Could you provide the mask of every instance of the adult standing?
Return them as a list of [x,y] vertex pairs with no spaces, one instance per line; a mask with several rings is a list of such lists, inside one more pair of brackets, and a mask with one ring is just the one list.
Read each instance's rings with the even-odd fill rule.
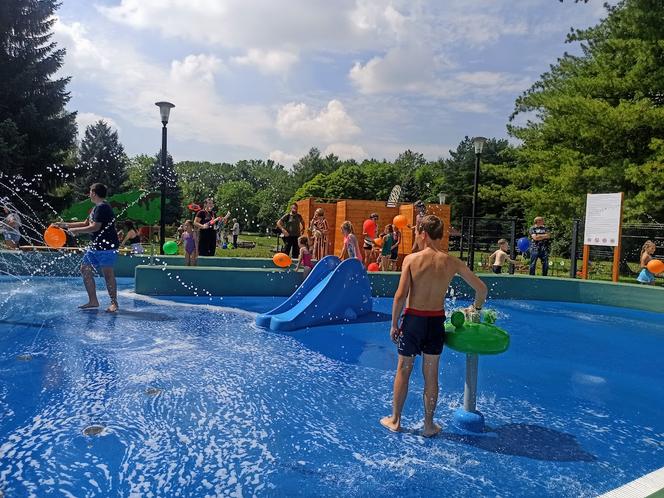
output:
[[79,306],[80,309],[87,309],[99,307],[99,302],[96,293],[96,287],[93,268],[99,268],[104,276],[110,300],[110,304],[106,311],[115,313],[118,309],[116,280],[113,267],[116,260],[120,244],[114,224],[115,218],[112,208],[106,201],[107,187],[100,183],[95,183],[90,186],[89,197],[94,206],[88,219],[84,222],[64,223],[58,223],[57,225],[68,230],[74,236],[83,233],[91,233],[91,242],[83,257],[81,272],[88,297],[88,303]]
[[537,216],[539,217],[534,218],[534,224],[529,230],[529,234],[531,239],[530,252],[530,275],[535,275],[536,271],[537,259],[540,259],[542,264],[542,275],[547,277],[549,264],[550,236],[550,230],[545,226],[543,217]]
[[277,226],[282,232],[285,246],[283,252],[287,254],[292,251],[292,258],[295,259],[299,258],[299,250],[298,239],[305,229],[305,224],[303,218],[298,212],[298,207],[296,203],[293,203],[290,207],[290,211],[277,221]]
[[240,230],[240,226],[238,220],[234,217],[232,221],[233,222],[232,229],[232,243],[234,248],[237,248],[238,236],[239,238]]
[[207,198],[202,209],[197,212],[194,219],[194,227],[198,229],[199,233],[198,244],[198,250],[199,256],[214,256],[216,247],[216,233],[213,221],[216,214],[214,210],[214,200],[211,198]]
[[324,215],[324,210],[321,208],[317,208],[310,223],[310,229],[314,238],[313,253],[313,259],[319,260],[327,255],[327,236],[329,229],[329,227]]
[[363,222],[363,238],[364,260],[364,265],[367,266],[372,262],[372,257],[374,241],[377,237],[379,215],[375,212],[370,214],[369,218]]

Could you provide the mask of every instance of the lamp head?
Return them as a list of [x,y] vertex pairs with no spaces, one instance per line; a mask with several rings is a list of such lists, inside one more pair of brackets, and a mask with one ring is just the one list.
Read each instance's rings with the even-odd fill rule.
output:
[[473,140],[474,149],[476,154],[481,154],[485,143],[488,140],[484,137],[475,137]]
[[162,123],[164,126],[168,123],[169,119],[170,110],[176,106],[169,102],[161,101],[154,104],[159,107],[160,111],[161,119]]

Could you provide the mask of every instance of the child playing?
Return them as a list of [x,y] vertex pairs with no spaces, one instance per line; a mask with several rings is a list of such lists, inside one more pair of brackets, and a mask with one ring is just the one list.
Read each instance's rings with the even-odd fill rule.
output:
[[423,354],[422,366],[424,378],[424,425],[422,435],[429,438],[442,430],[433,420],[438,397],[438,382],[439,362],[445,340],[444,322],[445,318],[444,299],[453,276],[458,274],[475,290],[475,301],[466,311],[473,313],[481,309],[487,295],[487,286],[460,260],[442,251],[439,246],[443,233],[443,222],[436,216],[427,214],[415,228],[415,236],[420,251],[405,257],[399,284],[393,301],[390,337],[398,347],[398,362],[393,387],[393,403],[392,414],[381,419],[380,423],[390,431],[397,432],[401,430],[401,415],[408,391],[408,386],[416,355]]
[[498,248],[489,258],[493,273],[498,274],[502,273],[502,267],[505,261],[516,265],[518,262],[510,258],[507,252],[509,248],[508,241],[505,239],[499,239],[497,245],[498,243]]
[[359,244],[357,238],[354,233],[353,224],[349,221],[344,221],[341,226],[341,231],[344,236],[344,243],[340,259],[344,260],[345,259],[354,258],[362,260],[362,255],[360,252]]
[[387,224],[384,229],[384,232],[382,238],[382,246],[380,256],[380,267],[381,271],[387,271],[391,269],[391,265],[390,260],[392,249],[394,242],[393,228],[391,224]]
[[305,280],[313,268],[312,258],[312,254],[309,249],[308,241],[308,237],[304,236],[298,237],[298,245],[300,250],[298,262],[296,266],[295,271],[299,270],[300,266],[304,267],[303,268],[304,276]]
[[638,282],[647,284],[654,285],[655,281],[655,275],[648,270],[647,266],[649,262],[653,259],[652,255],[655,253],[656,247],[653,241],[647,240],[643,245],[641,250],[640,259],[640,264],[641,270],[637,278]]
[[183,224],[183,231],[179,243],[180,244],[184,245],[184,257],[186,266],[197,266],[197,255],[198,257],[196,238],[193,228],[193,222],[190,220],[186,220]]

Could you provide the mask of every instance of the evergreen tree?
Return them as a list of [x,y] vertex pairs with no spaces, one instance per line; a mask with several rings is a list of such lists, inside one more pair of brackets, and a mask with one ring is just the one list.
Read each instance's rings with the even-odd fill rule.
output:
[[595,27],[570,33],[567,42],[580,42],[583,54],[579,56],[565,55],[529,90],[516,101],[515,116],[524,113],[536,116],[523,125],[512,125],[509,131],[525,144],[516,153],[531,182],[520,193],[523,204],[529,207],[527,217],[539,213],[566,219],[583,216],[586,193],[625,192],[626,218],[650,221],[648,216],[664,221],[664,190],[662,186],[661,140],[664,136],[664,51],[661,46],[664,35],[664,3],[659,0],[625,0],[613,7],[607,6],[608,16]]
[[121,192],[123,184],[128,180],[128,159],[118,139],[117,131],[111,129],[104,121],[100,120],[96,123],[87,127],[79,150],[79,172],[77,183],[81,193],[80,197],[84,197],[88,187],[93,183],[98,182],[105,184],[109,190],[109,196]]
[[75,113],[69,113],[64,109],[71,95],[65,90],[70,78],[51,78],[62,65],[65,50],[56,48],[56,43],[51,41],[54,14],[59,4],[56,0],[3,0],[0,4],[0,172],[32,179],[42,174],[41,191],[62,181],[61,173],[52,168],[53,164],[61,165],[65,159],[68,151],[74,144],[76,132],[75,123]]
[[[166,197],[165,224],[171,224],[179,221],[183,210],[182,201],[182,195],[178,180],[178,176],[175,170],[172,156],[168,154],[163,176],[166,183],[166,187],[165,191]],[[161,192],[162,173],[161,158],[161,151],[155,155],[153,164],[147,176],[147,190],[155,192]]]

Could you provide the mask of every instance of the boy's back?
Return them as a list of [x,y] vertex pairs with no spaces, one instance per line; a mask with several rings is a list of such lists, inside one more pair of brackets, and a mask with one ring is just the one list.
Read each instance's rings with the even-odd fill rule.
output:
[[404,261],[403,272],[408,272],[409,284],[409,291],[406,306],[413,309],[433,311],[442,309],[444,297],[452,279],[459,270],[459,266],[465,266],[460,260],[443,252],[427,246],[425,249],[407,256]]

